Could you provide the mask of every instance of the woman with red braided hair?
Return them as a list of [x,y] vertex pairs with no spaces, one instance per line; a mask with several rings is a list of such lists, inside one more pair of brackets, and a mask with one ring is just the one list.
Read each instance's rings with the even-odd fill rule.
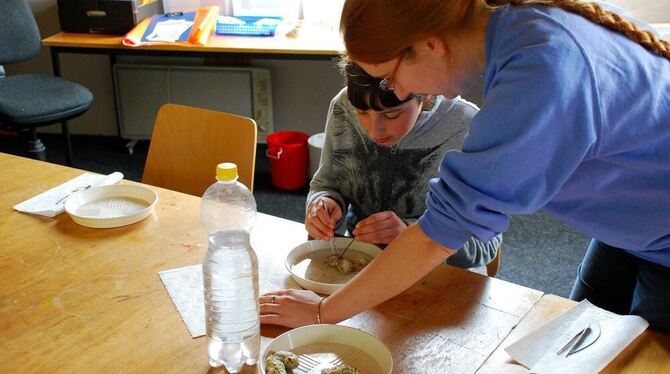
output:
[[412,94],[440,94],[451,98],[465,91],[480,76],[484,78],[483,107],[473,118],[461,152],[448,151],[442,159],[438,178],[431,180],[426,210],[419,222],[404,230],[381,254],[345,287],[324,300],[310,291],[283,290],[261,298],[261,322],[293,326],[318,322],[335,323],[370,308],[405,290],[464,244],[472,235],[484,241],[507,229],[510,214],[527,214],[542,209],[593,238],[578,272],[571,297],[576,300],[587,298],[594,304],[618,313],[640,315],[658,328],[670,330],[670,132],[670,43],[596,4],[573,0],[346,0],[340,24],[348,56],[401,100]]

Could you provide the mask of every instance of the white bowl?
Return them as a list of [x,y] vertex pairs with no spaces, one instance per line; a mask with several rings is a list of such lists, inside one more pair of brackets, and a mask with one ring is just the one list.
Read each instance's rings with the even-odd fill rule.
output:
[[65,210],[75,222],[86,227],[99,228],[108,228],[124,226],[140,221],[150,215],[153,211],[158,198],[155,192],[148,188],[138,185],[129,185],[124,184],[94,187],[71,195],[66,201],[64,206]]
[[[324,263],[327,256],[331,254],[330,245],[329,241],[312,240],[304,243],[296,247],[289,252],[285,261],[285,266],[294,279],[301,287],[323,294],[330,294],[343,287],[357,273],[353,273],[346,275],[340,275],[336,268],[329,267]],[[375,245],[356,241],[350,238],[345,238],[339,237],[334,239],[335,245],[335,254],[340,254],[351,243],[344,257],[350,259],[361,254],[370,260],[381,253],[381,249]]]
[[298,355],[300,360],[300,367],[293,372],[321,373],[321,369],[332,367],[342,363],[354,368],[365,374],[388,374],[392,372],[393,366],[392,356],[386,345],[373,336],[362,330],[346,326],[322,324],[320,325],[310,325],[290,330],[276,337],[268,346],[262,357],[261,364],[261,372],[265,374],[265,360],[271,352],[284,351],[290,351]]

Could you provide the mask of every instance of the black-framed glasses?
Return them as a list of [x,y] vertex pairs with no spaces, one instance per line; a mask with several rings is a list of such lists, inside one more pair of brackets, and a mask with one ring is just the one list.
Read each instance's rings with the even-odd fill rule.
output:
[[382,79],[379,84],[379,88],[383,91],[391,91],[391,92],[395,90],[395,78],[399,67],[401,62],[405,55],[405,52],[399,56],[396,64],[390,75],[386,78]]

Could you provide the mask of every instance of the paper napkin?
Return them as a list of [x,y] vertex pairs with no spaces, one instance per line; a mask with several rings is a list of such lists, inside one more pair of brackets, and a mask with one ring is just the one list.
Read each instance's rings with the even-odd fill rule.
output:
[[[504,349],[511,357],[534,373],[596,373],[600,371],[640,334],[648,327],[648,322],[639,316],[625,315],[619,315],[597,307],[585,300],[577,305],[518,341]],[[556,353],[576,334],[590,324],[598,324],[600,331],[600,336],[593,344],[577,352],[566,357],[565,353],[560,355]]]
[[88,188],[98,186],[115,184],[123,178],[123,174],[119,172],[115,172],[108,175],[101,175],[85,173],[47,191],[33,197],[14,206],[17,211],[50,217],[53,217],[63,212],[66,199],[73,193]]
[[205,335],[204,285],[203,285],[202,266],[200,264],[190,266],[162,271],[158,273],[161,279],[190,334],[194,338]]

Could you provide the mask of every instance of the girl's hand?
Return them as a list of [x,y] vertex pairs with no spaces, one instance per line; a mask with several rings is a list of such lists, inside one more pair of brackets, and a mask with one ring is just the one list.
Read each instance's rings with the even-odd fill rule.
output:
[[270,324],[283,326],[293,328],[317,323],[317,309],[322,297],[312,291],[306,290],[287,289],[266,293],[259,298],[260,306],[260,320],[262,324]]
[[320,240],[330,240],[334,235],[334,231],[336,224],[342,217],[342,211],[338,203],[332,199],[324,197],[316,200],[308,207],[305,218],[305,227],[311,237]]
[[369,243],[378,244],[388,244],[398,236],[408,226],[392,211],[386,211],[382,212],[376,213],[358,222],[353,231],[353,234],[356,240]]

